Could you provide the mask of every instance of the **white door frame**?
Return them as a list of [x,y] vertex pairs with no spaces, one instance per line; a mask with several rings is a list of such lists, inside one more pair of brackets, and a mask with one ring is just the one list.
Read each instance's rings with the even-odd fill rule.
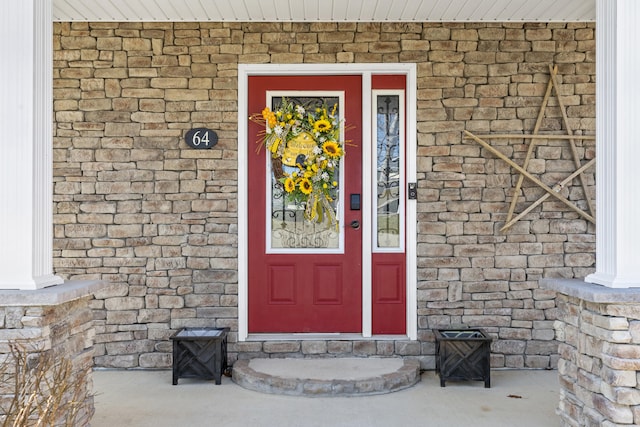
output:
[[[239,64],[238,69],[238,341],[245,341],[251,338],[248,333],[248,157],[248,117],[252,112],[248,112],[248,84],[249,76],[264,75],[361,75],[363,88],[362,135],[363,141],[372,141],[371,128],[371,86],[372,74],[396,74],[405,75],[407,83],[406,96],[406,182],[416,182],[416,154],[417,150],[416,127],[417,96],[416,81],[416,65],[411,63],[365,64],[357,64]],[[388,337],[392,339],[417,339],[417,220],[416,200],[407,200],[406,207],[406,328],[406,335]],[[362,314],[362,334],[339,335],[346,339],[366,339],[372,337],[372,323],[371,258],[363,255],[362,264]],[[362,215],[363,254],[370,254],[372,249],[371,234],[371,215]],[[371,154],[370,150],[363,150],[363,183],[372,182]],[[302,339],[300,334],[279,334],[273,339]],[[371,212],[371,201],[369,197],[363,197],[362,212]],[[266,340],[270,336],[258,335],[255,339]],[[313,334],[313,339],[322,339],[322,334]],[[326,334],[327,338],[335,339],[337,334]]]

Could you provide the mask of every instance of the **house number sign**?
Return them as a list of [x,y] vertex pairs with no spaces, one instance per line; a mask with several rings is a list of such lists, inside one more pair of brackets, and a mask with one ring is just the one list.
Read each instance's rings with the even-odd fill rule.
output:
[[218,141],[218,137],[215,131],[205,128],[195,128],[188,131],[185,137],[185,141],[187,145],[195,149],[209,149],[216,145]]

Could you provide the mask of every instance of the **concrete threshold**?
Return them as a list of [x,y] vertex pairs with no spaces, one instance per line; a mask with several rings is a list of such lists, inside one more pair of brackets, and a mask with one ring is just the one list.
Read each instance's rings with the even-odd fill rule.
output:
[[328,358],[316,359],[310,358],[302,359],[287,358],[283,359],[254,359],[237,361],[233,367],[233,381],[244,388],[265,393],[313,397],[352,396],[382,394],[401,390],[412,386],[420,380],[420,368],[418,360],[395,358]]

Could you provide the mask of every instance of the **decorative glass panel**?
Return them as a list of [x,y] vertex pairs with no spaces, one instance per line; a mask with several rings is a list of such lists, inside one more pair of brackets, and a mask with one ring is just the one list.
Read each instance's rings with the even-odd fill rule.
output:
[[400,95],[385,94],[376,96],[376,121],[377,125],[376,140],[377,145],[376,156],[377,202],[376,222],[377,226],[376,239],[378,248],[400,248],[401,224],[401,202],[400,197],[401,167],[401,149],[400,132],[403,120],[400,116]]
[[[299,157],[304,154],[305,141],[300,141],[296,138],[296,146],[287,151],[281,159],[272,159],[269,170],[271,186],[270,191],[270,213],[271,217],[270,238],[270,249],[278,251],[292,249],[298,250],[311,249],[315,252],[323,250],[335,251],[341,249],[341,228],[330,220],[321,208],[316,211],[325,217],[318,221],[310,221],[305,218],[305,205],[288,199],[282,179],[296,173],[300,173],[300,169],[294,165],[300,161]],[[332,108],[336,106],[335,114],[339,116],[340,106],[340,96],[293,96],[285,94],[287,101],[303,106],[307,112],[325,106]],[[337,185],[331,191],[331,210],[339,214],[340,189],[341,177],[340,165],[336,165],[333,174],[333,180]],[[273,111],[277,111],[282,102],[282,96],[273,96],[271,102]],[[304,133],[304,138],[314,137]]]

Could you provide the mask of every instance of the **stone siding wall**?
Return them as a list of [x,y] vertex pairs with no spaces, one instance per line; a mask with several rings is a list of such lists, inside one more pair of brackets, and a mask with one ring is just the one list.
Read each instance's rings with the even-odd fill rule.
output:
[[[240,357],[303,355],[401,355],[419,358],[427,369],[434,366],[433,328],[459,324],[485,328],[494,338],[492,362],[493,367],[554,367],[558,357],[553,325],[557,315],[555,293],[537,288],[541,277],[583,277],[593,269],[595,254],[594,226],[551,198],[506,232],[501,232],[517,177],[505,163],[461,136],[464,129],[477,133],[519,133],[533,130],[547,84],[550,64],[558,64],[558,80],[571,127],[579,133],[595,134],[595,24],[495,23],[470,24],[369,23],[58,23],[54,25],[54,181],[55,223],[54,260],[56,273],[69,278],[107,280],[117,285],[94,300],[97,334],[95,364],[110,367],[166,367],[170,365],[170,335],[182,326],[230,326],[230,360]],[[237,74],[238,63],[348,63],[417,62],[418,278],[418,341],[298,341],[237,343],[237,143]],[[550,186],[575,170],[567,140],[539,141],[529,169]],[[189,150],[182,138],[187,129],[205,126],[216,130],[221,140],[213,150]],[[565,133],[557,100],[552,98],[539,132]],[[495,140],[490,143],[521,164],[528,148],[521,140]],[[516,213],[543,194],[537,187],[525,181]],[[594,141],[576,141],[578,152],[585,161],[595,156]],[[585,208],[581,187],[568,185],[561,193]],[[585,175],[594,199],[594,170]]]
[[557,322],[561,358],[558,365],[561,389],[558,413],[561,417],[565,426],[607,426],[640,425],[640,392],[638,388],[640,377],[640,309],[637,303],[594,303],[575,297],[559,294],[558,299],[562,319]]

